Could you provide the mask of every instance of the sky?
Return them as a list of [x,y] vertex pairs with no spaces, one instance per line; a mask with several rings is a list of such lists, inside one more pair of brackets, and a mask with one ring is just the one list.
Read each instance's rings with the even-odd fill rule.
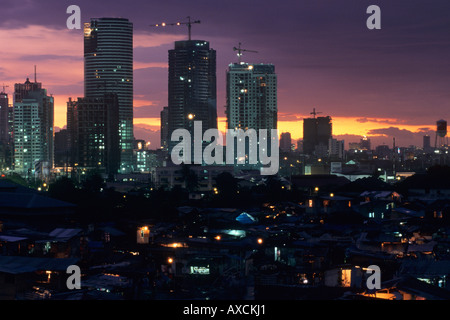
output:
[[[228,64],[238,61],[234,48],[240,42],[244,48],[258,52],[244,54],[243,61],[250,63],[274,63],[278,79],[278,128],[280,133],[289,131],[294,139],[302,139],[302,118],[309,117],[314,107],[323,116],[332,116],[334,138],[345,140],[345,146],[367,134],[373,146],[384,144],[392,146],[393,137],[399,146],[422,145],[422,135],[429,134],[434,142],[436,120],[450,118],[450,2],[446,0],[191,0],[104,0],[100,1],[30,0],[0,0],[2,11],[0,22],[0,84],[12,95],[14,85],[34,76],[34,65],[37,65],[37,79],[55,98],[55,126],[62,129],[66,123],[66,104],[69,97],[83,97],[83,30],[67,30],[66,21],[70,15],[65,12],[69,5],[79,5],[83,24],[92,18],[109,17],[127,18],[134,24],[134,138],[149,140],[152,148],[159,148],[159,113],[167,103],[168,50],[173,48],[174,41],[187,39],[187,28],[183,26],[159,28],[149,26],[156,23],[186,21],[188,16],[202,22],[192,26],[192,39],[209,41],[211,47],[217,51],[217,105],[220,128],[225,129],[225,77]],[[365,24],[370,15],[366,11],[370,5],[378,5],[381,10],[381,30],[369,30]]]

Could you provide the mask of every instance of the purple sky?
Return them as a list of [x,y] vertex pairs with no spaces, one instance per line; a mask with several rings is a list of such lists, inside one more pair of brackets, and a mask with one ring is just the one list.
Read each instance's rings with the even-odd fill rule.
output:
[[[2,0],[2,18],[0,22],[0,40],[7,41],[0,49],[0,81],[12,87],[15,82],[23,82],[28,74],[32,74],[34,64],[38,64],[39,80],[56,98],[58,126],[64,123],[66,97],[83,96],[82,60],[82,30],[66,30],[66,8],[72,4],[80,5],[83,23],[94,17],[125,17],[134,23],[135,37],[135,73],[134,77],[135,101],[135,118],[157,118],[162,107],[167,104],[167,51],[173,47],[173,41],[186,38],[188,30],[184,27],[150,28],[150,23],[184,21],[187,16],[201,20],[201,24],[193,25],[193,38],[210,41],[211,47],[217,50],[218,115],[224,118],[225,92],[225,72],[229,62],[236,62],[236,53],[231,49],[241,41],[244,47],[258,52],[244,55],[244,61],[255,63],[274,63],[278,77],[278,93],[280,129],[290,129],[295,137],[301,135],[302,118],[308,116],[313,107],[334,119],[335,134],[346,137],[346,143],[357,140],[362,131],[378,143],[390,143],[394,135],[401,145],[421,144],[421,137],[435,124],[436,120],[449,118],[450,90],[450,2],[446,0],[252,0],[116,1],[94,1],[30,0],[24,1]],[[381,30],[368,30],[366,26],[366,8],[373,3],[381,7]],[[151,139],[154,146],[158,143],[158,129],[154,122],[136,125],[136,137]]]

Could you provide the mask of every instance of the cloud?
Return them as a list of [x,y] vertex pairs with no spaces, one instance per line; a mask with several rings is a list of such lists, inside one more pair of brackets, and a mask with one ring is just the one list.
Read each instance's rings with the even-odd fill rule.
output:
[[160,146],[160,130],[154,128],[156,127],[144,124],[135,124],[134,127],[134,135],[136,139],[142,139],[151,143],[150,145],[150,149],[158,149]]

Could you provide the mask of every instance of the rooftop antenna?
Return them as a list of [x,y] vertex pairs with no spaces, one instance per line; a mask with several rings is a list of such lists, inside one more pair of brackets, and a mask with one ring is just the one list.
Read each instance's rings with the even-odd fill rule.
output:
[[238,48],[234,47],[233,48],[234,51],[238,51],[237,55],[239,60],[238,59],[240,65],[241,61],[242,52],[248,52],[259,53],[256,51],[244,49],[241,48],[241,43],[239,42]]
[[191,17],[189,16],[187,17],[188,21],[186,22],[181,22],[167,23],[163,22],[159,24],[155,24],[149,25],[153,27],[158,27],[163,26],[161,27],[170,26],[179,26],[184,25],[188,26],[188,39],[191,40],[191,32],[192,24],[199,24],[201,20],[197,20],[191,21]]
[[316,110],[317,109],[313,108],[313,112],[310,113],[311,115],[312,113],[315,119],[317,113],[318,114],[323,113],[321,112],[316,112]]
[[34,65],[34,82],[37,83],[37,78],[36,65]]

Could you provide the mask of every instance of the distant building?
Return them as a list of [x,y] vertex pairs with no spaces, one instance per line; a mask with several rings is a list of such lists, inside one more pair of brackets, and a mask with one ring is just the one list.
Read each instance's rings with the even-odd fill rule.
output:
[[8,144],[9,142],[8,122],[8,118],[9,114],[8,113],[9,101],[8,94],[4,92],[0,92],[0,143],[4,144]]
[[423,151],[426,153],[430,153],[432,151],[431,144],[431,137],[429,135],[425,135],[424,137],[423,135]]
[[370,139],[365,136],[362,139],[361,137],[360,144],[360,150],[367,150],[367,151],[371,150],[371,143]]
[[343,159],[345,150],[344,151],[345,145],[345,141],[343,140],[339,140],[332,138],[329,139],[328,150],[328,156],[331,158]]
[[296,151],[300,153],[303,153],[303,140],[299,139],[298,141],[297,139],[297,144]]
[[229,65],[227,73],[227,103],[226,107],[227,125],[227,129],[253,129],[257,131],[260,129],[277,129],[277,77],[274,66],[270,64],[262,64],[234,63]]
[[119,129],[119,107],[117,95],[113,94],[106,94],[104,98],[79,98],[76,100],[69,99],[67,106],[67,129],[69,133],[70,153],[71,163],[72,167],[91,169],[99,169],[110,175],[116,174],[119,170],[120,160]]
[[8,94],[2,91],[0,94],[0,168],[11,168],[13,160],[13,150],[12,131],[12,127],[10,122],[11,118],[11,112],[12,108],[10,107],[9,102]]
[[[168,137],[171,137],[173,131],[177,129],[185,129],[191,132],[194,121],[201,121],[202,125],[202,135],[207,129],[217,129],[216,74],[216,51],[210,48],[209,42],[202,40],[188,40],[184,41],[176,41],[174,49],[169,50],[168,98]],[[170,140],[168,144],[169,154],[178,142]]]
[[325,117],[321,117],[305,118],[303,121],[303,151],[305,154],[316,155],[319,153],[323,153],[324,148],[326,151],[328,148],[329,139],[332,138],[332,121],[331,117],[327,116]]
[[169,113],[168,109],[169,110],[167,106],[165,106],[161,112],[160,115],[160,129],[161,139],[160,143],[162,151],[163,150],[168,151],[169,139]]
[[55,133],[54,138],[54,159],[55,167],[62,167],[70,165],[70,147],[69,132],[67,129],[63,129]]
[[96,18],[84,24],[84,55],[85,97],[90,98],[103,98],[106,93],[114,93],[118,95],[119,113],[119,125],[118,129],[120,140],[121,153],[120,151],[121,173],[132,172],[133,152],[133,142],[134,138],[133,131],[133,25],[128,19],[120,18]]
[[280,138],[280,151],[285,152],[291,152],[292,150],[291,134],[288,132],[282,132]]
[[378,158],[379,159],[389,159],[392,154],[392,150],[390,149],[388,145],[380,145],[375,148],[375,154]]
[[[171,189],[178,186],[178,187],[187,188],[187,181],[182,166],[168,166],[164,167],[157,167],[153,173],[155,185],[156,188],[166,188]],[[207,166],[193,165],[188,168],[195,174],[197,185],[197,191],[212,191],[215,185],[215,179],[220,173],[227,172],[233,174],[234,170],[233,166]]]
[[[277,99],[277,75],[275,72],[275,66],[271,64],[251,64],[242,62],[230,64],[226,74],[227,88],[227,102],[226,106],[227,126],[228,130],[236,130],[240,129],[244,131],[252,128],[258,134],[261,129],[266,130],[270,139],[279,137],[270,137],[271,129],[277,129],[277,114],[278,110]],[[236,164],[237,166],[247,169],[260,169],[261,163],[251,164],[246,160],[245,164]],[[253,146],[246,142],[245,151],[246,159],[249,159],[249,151]],[[268,144],[267,154],[271,154],[270,148],[270,144]],[[285,147],[290,150],[290,140]],[[230,140],[226,143],[230,145]],[[232,142],[237,145],[236,141]],[[285,135],[285,139],[289,138]],[[238,160],[236,154],[235,159]]]
[[353,151],[357,150],[361,150],[360,145],[360,143],[358,142],[349,142],[349,150],[353,150]]
[[163,165],[164,157],[164,153],[161,152],[161,150],[152,150],[141,149],[135,150],[136,162],[136,168],[138,172],[147,173],[151,172],[153,170],[157,167],[161,167]]
[[42,88],[42,84],[38,82],[30,82],[27,77],[26,83],[15,84],[14,101],[14,118],[13,122],[14,132],[14,149],[15,169],[18,173],[29,177],[33,175],[43,177],[48,176],[53,166],[54,144],[53,130],[54,112],[54,97],[47,95],[47,90]]

